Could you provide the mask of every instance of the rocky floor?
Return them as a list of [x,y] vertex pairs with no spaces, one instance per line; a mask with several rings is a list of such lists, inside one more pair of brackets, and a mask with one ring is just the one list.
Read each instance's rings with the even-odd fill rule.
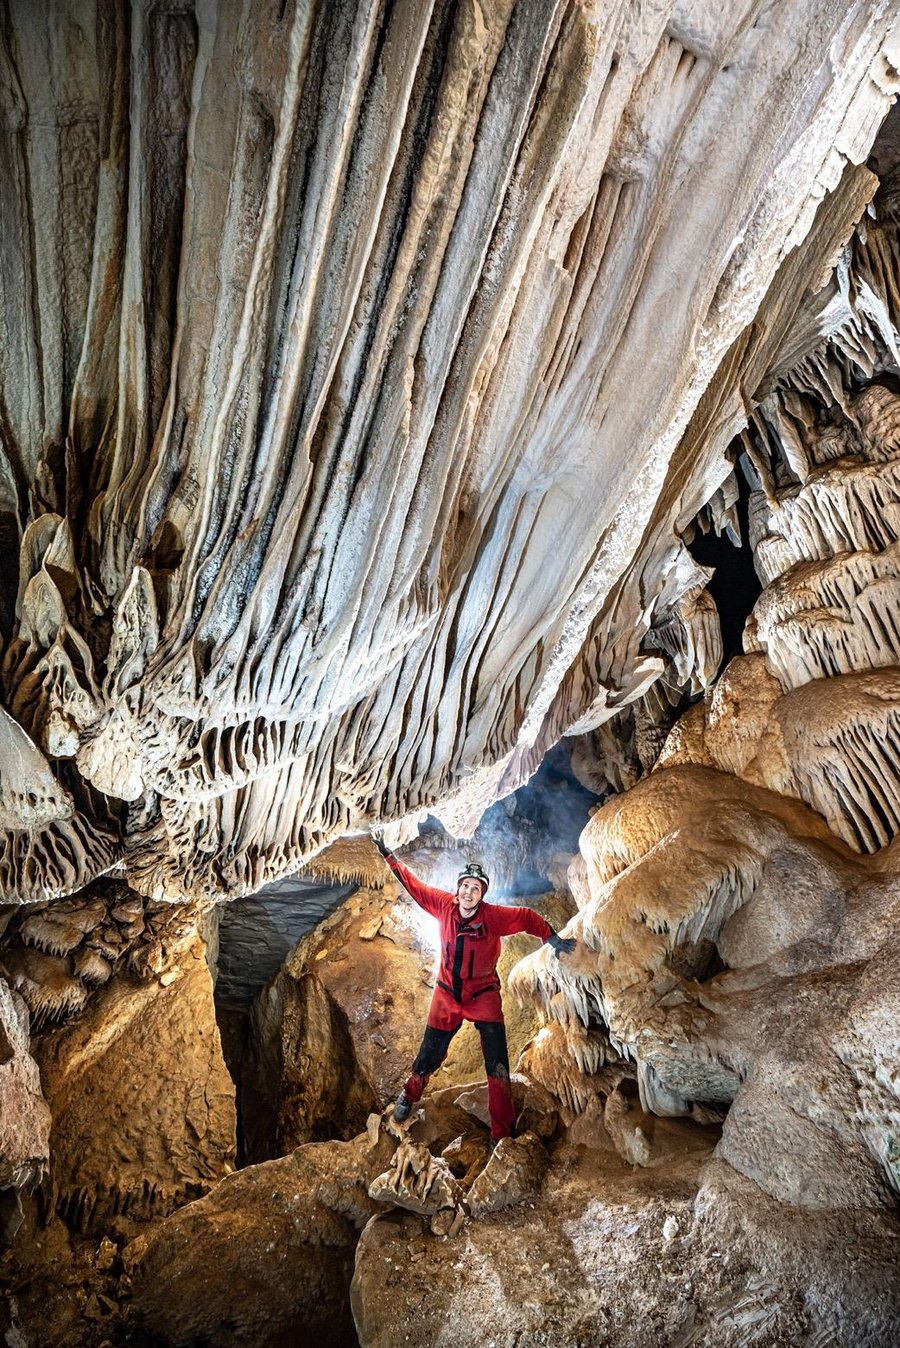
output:
[[57,1218],[43,1228],[33,1207],[17,1246],[0,1262],[0,1329],[9,1348],[200,1348],[286,1348],[313,1342],[344,1348],[464,1348],[478,1342],[502,1348],[896,1348],[900,1323],[900,1220],[886,1211],[805,1211],[773,1201],[715,1156],[719,1127],[645,1116],[634,1099],[622,1098],[615,1132],[596,1114],[567,1130],[541,1090],[516,1080],[521,1123],[534,1129],[488,1153],[483,1084],[437,1090],[407,1127],[397,1129],[388,1111],[351,1142],[308,1143],[284,1157],[228,1175],[209,1194],[120,1243],[72,1238]]
[[[542,1192],[531,1202],[467,1223],[455,1240],[436,1241],[410,1216],[396,1212],[378,1216],[368,1224],[359,1244],[351,1299],[363,1344],[376,1348],[402,1343],[414,1348],[482,1342],[499,1345],[654,1344],[669,1343],[688,1318],[693,1290],[691,1257],[678,1233],[690,1227],[700,1157],[694,1156],[664,1171],[637,1172],[613,1155],[563,1147],[555,1155]],[[636,1306],[641,1306],[641,1338],[633,1338]]]
[[0,1259],[0,1333],[11,1348],[100,1348],[116,1348],[130,1342],[127,1313],[131,1298],[130,1280],[118,1246],[105,1237],[98,1241],[72,1235],[57,1217],[44,1227],[34,1210],[29,1211],[20,1239]]

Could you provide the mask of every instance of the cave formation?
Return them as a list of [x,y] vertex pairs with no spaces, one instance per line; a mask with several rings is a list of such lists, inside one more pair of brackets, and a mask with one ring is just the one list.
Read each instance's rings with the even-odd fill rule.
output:
[[[0,642],[0,1330],[10,1348],[336,1344],[519,1348],[897,1348],[900,1329],[900,127],[900,6],[890,0],[131,0],[4,0],[0,10]],[[477,853],[494,876],[496,901],[528,902],[577,943],[572,956],[510,937],[502,962],[517,1134],[489,1152],[483,1068],[474,1035],[462,1034],[407,1125],[389,1109],[416,1049],[433,981],[434,933],[394,882],[367,835],[377,825],[423,879],[452,888],[461,863]]]

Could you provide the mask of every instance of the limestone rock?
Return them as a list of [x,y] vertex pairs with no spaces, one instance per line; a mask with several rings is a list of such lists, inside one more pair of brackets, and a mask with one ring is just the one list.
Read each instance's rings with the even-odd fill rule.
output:
[[627,1102],[620,1091],[614,1089],[606,1098],[603,1117],[606,1130],[616,1150],[623,1159],[631,1164],[645,1166],[649,1163],[651,1156],[650,1144],[646,1134],[639,1124],[628,1117],[631,1113]]
[[435,1156],[423,1144],[405,1140],[398,1146],[389,1169],[375,1178],[369,1189],[369,1195],[378,1202],[393,1204],[421,1215],[432,1215],[445,1208],[456,1208],[461,1198],[461,1191],[446,1160]]
[[[246,1083],[253,1134],[248,1138],[250,1156],[267,1156],[322,1136],[322,1130],[352,1138],[364,1126],[368,1113],[396,1097],[422,1036],[430,998],[429,978],[432,955],[422,923],[416,925],[411,903],[398,900],[395,885],[389,891],[361,890],[298,944],[277,976],[259,995],[252,1014],[252,1040],[258,1067]],[[359,934],[377,924],[379,932],[367,940]]]
[[[898,1182],[888,1143],[900,1121],[900,1050],[887,1026],[900,1008],[900,991],[890,953],[900,900],[896,861],[886,858],[876,870],[857,858],[798,803],[702,768],[662,770],[596,814],[582,836],[595,900],[569,925],[581,938],[577,959],[550,967],[545,951],[528,959],[515,974],[518,986],[535,994],[577,1047],[598,1021],[636,1064],[643,1106],[659,1114],[689,1113],[691,1101],[731,1102],[720,1145],[720,1155],[767,1193],[787,1204],[826,1209],[892,1206]],[[715,954],[730,967],[716,972]],[[622,1112],[611,1108],[607,1129]]]
[[593,1150],[612,1151],[614,1147],[604,1120],[604,1097],[598,1094],[592,1096],[585,1107],[573,1120],[566,1131],[566,1141],[573,1146],[584,1146]]
[[196,940],[181,962],[179,977],[165,986],[159,981],[116,977],[96,994],[85,1013],[70,1025],[51,1030],[36,1041],[35,1050],[53,1120],[50,1141],[52,1183],[60,1213],[74,1231],[102,1235],[114,1229],[131,1234],[136,1224],[163,1216],[206,1191],[233,1165],[235,1141],[234,1088],[224,1065],[212,1001],[212,988],[202,943]]
[[36,903],[11,914],[0,939],[0,966],[28,1005],[34,1029],[71,1019],[86,1007],[97,988],[107,983],[116,971],[143,979],[164,976],[192,946],[207,910],[205,905],[190,903],[157,903],[143,899],[119,879],[104,877],[72,896],[49,903]]
[[336,1135],[345,1139],[357,1135],[369,1114],[381,1104],[360,1066],[345,1013],[315,973],[301,972],[296,979],[282,973],[258,997],[252,1014],[252,1054],[242,1076],[246,1152],[252,1161],[287,1152],[304,1142]]
[[473,1218],[480,1218],[486,1214],[499,1211],[537,1197],[548,1161],[546,1150],[534,1134],[526,1132],[514,1138],[504,1138],[496,1146],[480,1174],[475,1178],[466,1198],[466,1207]]
[[[20,902],[66,895],[121,864],[132,887],[153,899],[218,898],[255,892],[372,818],[400,820],[435,806],[458,836],[469,836],[482,809],[526,778],[561,733],[589,730],[668,672],[697,688],[717,664],[717,616],[672,528],[704,507],[720,522],[734,514],[728,466],[702,455],[686,476],[679,441],[720,366],[729,367],[777,275],[826,216],[809,266],[771,307],[798,306],[874,193],[876,178],[860,166],[897,89],[892,7],[875,1],[726,4],[709,14],[670,0],[649,7],[371,4],[199,5],[102,23],[89,0],[12,7],[3,44],[11,104],[1,143],[6,182],[0,298],[3,556],[2,891]],[[626,572],[639,587],[651,566],[637,605],[612,594]],[[735,376],[723,415],[705,421],[734,425],[741,405]],[[665,532],[669,558],[647,558],[647,540]]]
[[899,1311],[900,1226],[895,1211],[859,1209],[815,1214],[777,1203],[720,1162],[709,1160],[711,1139],[700,1152],[691,1138],[671,1151],[666,1166],[634,1169],[611,1153],[562,1148],[551,1161],[537,1202],[469,1221],[454,1241],[442,1242],[391,1216],[374,1218],[360,1238],[351,1297],[362,1348],[392,1348],[397,1342],[425,1348],[444,1339],[455,1348],[482,1341],[506,1348],[522,1342],[651,1348],[684,1342],[727,1348],[773,1348],[777,1345],[864,1342],[875,1348],[892,1348]]
[[180,1348],[203,1341],[255,1348],[310,1341],[317,1336],[325,1342],[349,1346],[354,1342],[347,1298],[359,1230],[379,1208],[368,1196],[369,1183],[390,1157],[393,1143],[380,1133],[374,1146],[366,1134],[353,1143],[331,1142],[305,1145],[284,1158],[251,1167],[227,1177],[206,1197],[187,1205],[154,1228],[134,1270],[134,1318],[157,1345]]
[[[896,157],[863,162],[898,87],[896,8],[885,0],[623,4],[278,3],[106,6],[70,1],[4,7],[0,324],[0,893],[23,910],[7,927],[0,960],[34,1017],[54,1111],[53,1175],[73,1227],[154,1216],[215,1180],[230,1156],[230,1102],[191,926],[167,948],[162,911],[255,892],[377,818],[409,837],[427,810],[468,838],[485,808],[530,775],[551,743],[574,735],[583,778],[602,791],[637,785],[596,814],[571,877],[578,951],[529,955],[519,971],[531,1073],[588,1135],[613,1137],[640,1177],[597,1146],[584,1184],[568,1151],[545,1180],[560,1224],[539,1230],[526,1208],[456,1230],[472,1257],[461,1280],[441,1263],[450,1242],[421,1253],[408,1218],[367,1226],[354,1302],[366,1342],[419,1336],[429,1273],[436,1310],[462,1343],[553,1335],[561,1342],[833,1342],[849,1323],[880,1348],[897,1307],[888,1268],[896,1227],[898,1106],[896,941],[900,812],[900,635],[897,628],[900,296]],[[337,1302],[355,1232],[372,1208],[367,1165],[326,1149],[284,1168],[304,1181],[266,1227],[267,1175],[233,1183],[168,1221],[141,1261],[140,1315],[162,1341],[253,1341],[348,1329]],[[410,992],[408,1048],[393,1009],[373,993],[410,965],[408,942],[380,897],[351,932],[332,924],[261,1010],[261,1067],[282,1146],[333,1125],[350,1132],[399,1084],[424,1019]],[[763,586],[746,633],[746,654],[716,684],[725,630],[690,542],[710,529],[750,548]],[[659,1150],[627,1094],[636,1076],[644,1109],[672,1117],[729,1107],[715,1165],[660,1174]],[[442,1167],[420,1150],[467,1127],[453,1101],[431,1100],[410,1129],[396,1179],[410,1191]],[[389,1251],[401,1239],[417,1253],[400,1324]],[[551,1245],[569,1280],[561,1295],[527,1261]],[[271,1231],[287,1246],[299,1222],[306,1260],[268,1261]],[[325,866],[358,878],[368,863],[353,843]],[[659,754],[682,698],[706,696]],[[128,893],[98,906],[93,887],[115,872]],[[257,1299],[233,1276],[246,1237]],[[858,1281],[835,1269],[847,1248],[864,1254]],[[513,1276],[490,1253],[510,1229]],[[722,1245],[734,1260],[720,1279],[710,1266]],[[329,1191],[324,1167],[352,1177]]]
[[[614,1048],[603,1026],[595,1023],[588,1027],[566,1014],[566,998],[558,992],[551,992],[550,1008],[558,1008],[560,1020],[551,1020],[541,1028],[523,1052],[519,1066],[530,1081],[539,1086],[560,1112],[560,1116],[568,1126],[587,1110],[597,1098],[615,1090],[624,1077],[634,1074],[625,1054]],[[514,993],[520,995],[521,969],[513,985]],[[544,1131],[539,1125],[535,1130],[542,1135]]]
[[25,1004],[0,978],[0,1244],[7,1244],[14,1236],[21,1220],[20,1193],[34,1188],[45,1176],[49,1153],[50,1112],[43,1096],[38,1068],[29,1051],[29,1018]]

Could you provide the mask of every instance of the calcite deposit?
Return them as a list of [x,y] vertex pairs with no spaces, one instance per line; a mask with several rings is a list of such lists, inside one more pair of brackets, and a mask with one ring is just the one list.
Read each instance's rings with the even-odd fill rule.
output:
[[[697,402],[814,224],[836,194],[845,234],[878,184],[861,165],[897,87],[889,0],[630,4],[270,3],[124,7],[74,0],[62,7],[12,3],[2,37],[4,224],[0,246],[0,379],[3,463],[2,886],[9,901],[68,895],[118,865],[138,892],[156,898],[245,894],[297,866],[331,838],[375,818],[397,819],[436,803],[455,832],[470,830],[484,804],[522,779],[561,733],[587,727],[644,690],[671,663],[696,688],[715,672],[718,634],[700,572],[670,545],[637,615],[622,608],[616,634],[630,641],[627,659],[596,664],[598,645],[611,651],[609,597],[659,508],[671,519],[670,469]],[[697,510],[724,486],[722,465],[701,466]]]
[[[7,1],[0,20],[0,1336],[13,1348],[337,1345],[522,1348],[895,1348],[900,1338],[900,621],[900,120],[900,11],[894,0],[97,0]],[[489,1151],[480,1056],[464,1038],[402,1127],[389,1109],[417,1043],[430,996],[430,934],[386,880],[367,830],[377,822],[426,878],[452,887],[459,862],[482,848],[501,898],[545,880],[544,911],[578,941],[571,954],[509,943],[504,965],[518,1135]],[[275,922],[265,887],[298,874],[289,921]],[[542,791],[503,801],[544,764]]]

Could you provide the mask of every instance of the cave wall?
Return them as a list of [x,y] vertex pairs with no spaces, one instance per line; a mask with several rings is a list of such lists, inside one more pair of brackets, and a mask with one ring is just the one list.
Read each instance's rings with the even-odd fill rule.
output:
[[[751,553],[761,587],[744,629],[743,648],[642,760],[598,728],[580,737],[573,758],[583,779],[628,787],[602,805],[581,835],[580,857],[569,873],[580,911],[565,929],[579,940],[569,961],[538,951],[513,970],[512,984],[546,1022],[526,1052],[526,1068],[574,1117],[592,1119],[618,1075],[636,1074],[643,1107],[661,1116],[703,1118],[711,1110],[725,1121],[713,1157],[700,1171],[693,1213],[755,1262],[758,1305],[777,1287],[778,1316],[786,1313],[790,1293],[803,1301],[793,1340],[851,1342],[857,1332],[881,1344],[894,1338],[900,1309],[889,1290],[878,1312],[847,1311],[860,1277],[894,1288],[900,1255],[898,1136],[900,1125],[900,989],[894,972],[900,897],[897,843],[898,782],[893,717],[897,672],[894,494],[898,408],[896,159],[889,158],[877,194],[856,229],[835,235],[834,265],[773,310],[765,305],[755,334],[740,343],[741,363],[710,390],[703,416],[687,431],[688,448],[719,455],[728,472],[718,495],[683,523],[682,539],[701,529],[728,532]],[[846,1278],[829,1264],[828,1250],[856,1244],[864,1224],[882,1233]],[[645,698],[641,715],[665,733],[673,705]],[[772,1322],[745,1328],[747,1342],[776,1343]],[[746,530],[738,521],[739,476],[749,494]],[[747,398],[736,434],[729,406],[737,391]],[[812,1289],[830,1282],[829,1307],[818,1306]],[[627,602],[635,581],[625,578],[620,602]],[[790,265],[804,270],[803,248]]]

